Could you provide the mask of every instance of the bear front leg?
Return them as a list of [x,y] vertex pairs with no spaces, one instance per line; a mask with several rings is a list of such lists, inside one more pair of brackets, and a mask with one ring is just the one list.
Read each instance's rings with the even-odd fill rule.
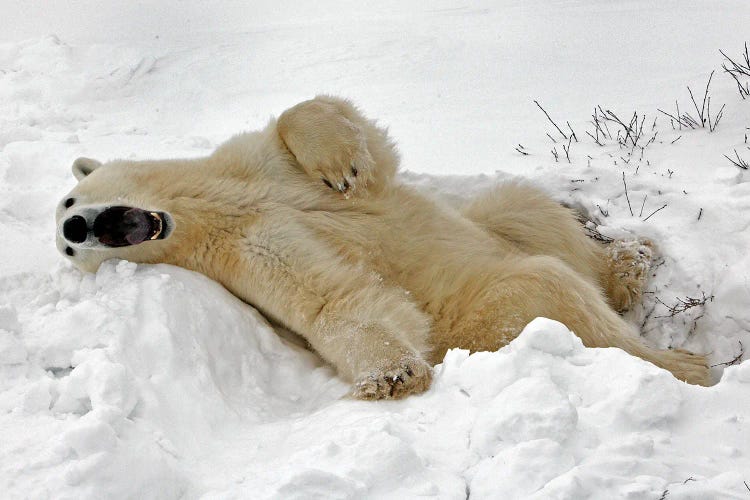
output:
[[313,99],[298,104],[282,113],[277,122],[278,133],[303,170],[316,182],[345,196],[371,194],[378,192],[388,186],[394,177],[399,163],[399,158],[394,144],[385,130],[367,118],[347,100],[331,96],[319,95]]
[[353,383],[353,396],[363,399],[399,398],[426,390],[430,386],[432,371],[423,354],[428,351],[430,320],[411,300],[409,295],[402,289],[384,284],[374,272],[346,261],[311,231],[295,222],[294,214],[280,213],[278,221],[272,220],[254,229],[243,242],[244,254],[236,261],[241,267],[226,273],[227,279],[222,281],[228,289],[263,312],[267,316],[304,337],[315,351],[335,368],[341,377]]
[[329,188],[341,193],[355,192],[359,186],[364,187],[370,181],[373,167],[373,159],[368,149],[365,134],[359,125],[345,116],[338,104],[317,98],[299,104],[287,110],[279,117],[277,125],[280,136],[306,173]]
[[432,378],[432,368],[417,350],[395,332],[390,332],[387,325],[379,321],[363,324],[359,321],[351,321],[332,317],[341,315],[342,311],[337,311],[332,314],[324,313],[308,335],[308,339],[315,350],[335,366],[342,377],[353,382],[352,396],[359,399],[371,400],[382,399],[398,399],[409,395],[423,392],[429,388]]

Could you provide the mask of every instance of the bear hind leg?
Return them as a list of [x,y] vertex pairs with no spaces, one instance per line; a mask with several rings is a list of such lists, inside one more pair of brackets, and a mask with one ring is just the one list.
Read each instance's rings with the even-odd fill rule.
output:
[[452,316],[459,319],[452,325],[444,339],[436,338],[435,356],[443,356],[446,347],[462,347],[474,351],[498,349],[517,336],[530,321],[539,316],[560,321],[573,331],[587,347],[617,347],[670,371],[678,378],[693,384],[706,385],[710,382],[706,359],[702,356],[678,350],[660,350],[644,345],[634,326],[629,324],[608,305],[598,288],[572,270],[557,258],[545,256],[532,256],[518,259],[499,271],[495,280],[463,311]]

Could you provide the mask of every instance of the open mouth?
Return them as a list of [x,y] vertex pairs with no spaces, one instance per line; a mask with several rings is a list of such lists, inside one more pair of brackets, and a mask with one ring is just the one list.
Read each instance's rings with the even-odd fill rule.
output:
[[162,216],[156,212],[149,212],[152,218],[152,221],[156,221],[157,224],[154,227],[153,234],[147,239],[154,240],[159,238],[163,231],[163,225],[164,225]]
[[145,241],[164,239],[166,226],[163,213],[154,211],[148,211],[136,208],[116,206],[108,208],[99,214],[94,221],[93,227],[94,235],[100,243],[112,247],[119,247],[139,244]]

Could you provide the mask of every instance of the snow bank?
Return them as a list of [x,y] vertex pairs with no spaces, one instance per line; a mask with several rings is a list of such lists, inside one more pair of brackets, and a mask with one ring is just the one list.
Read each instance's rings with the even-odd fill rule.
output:
[[[670,374],[616,349],[587,349],[562,324],[542,318],[533,321],[510,346],[492,354],[452,350],[437,368],[434,387],[425,395],[398,402],[363,403],[344,398],[348,388],[310,353],[281,339],[255,311],[206,278],[178,268],[109,262],[93,277],[64,267],[47,278],[29,275],[3,287],[14,305],[2,308],[2,392],[0,396],[0,428],[5,452],[0,480],[7,497],[272,498],[410,498],[418,496],[461,499],[467,490],[479,497],[520,498],[657,497],[666,489],[688,495],[741,493],[742,475],[750,466],[743,444],[750,441],[744,413],[750,402],[750,364],[728,368],[720,384],[707,390],[679,383]],[[45,289],[44,295],[29,297],[30,288]]]
[[46,293],[37,297],[18,297],[21,307],[6,306],[2,311],[2,393],[0,408],[3,414],[0,434],[13,438],[5,451],[25,455],[24,460],[5,464],[14,467],[6,490],[16,496],[45,497],[45,493],[70,491],[71,496],[177,497],[188,491],[196,491],[180,457],[199,452],[218,430],[238,423],[253,426],[300,411],[310,411],[342,393],[342,384],[308,352],[285,344],[258,313],[236,299],[217,284],[200,275],[167,266],[140,267],[126,262],[105,264],[95,277],[64,268],[47,279],[36,276],[19,277],[20,286],[45,288]]

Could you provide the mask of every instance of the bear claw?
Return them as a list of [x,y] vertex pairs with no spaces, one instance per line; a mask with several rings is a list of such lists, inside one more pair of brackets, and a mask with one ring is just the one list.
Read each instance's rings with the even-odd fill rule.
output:
[[355,398],[366,400],[389,399],[400,399],[409,395],[423,392],[429,388],[432,378],[432,367],[423,360],[416,358],[411,359],[401,360],[389,367],[375,370],[361,377],[355,382],[352,394]]

